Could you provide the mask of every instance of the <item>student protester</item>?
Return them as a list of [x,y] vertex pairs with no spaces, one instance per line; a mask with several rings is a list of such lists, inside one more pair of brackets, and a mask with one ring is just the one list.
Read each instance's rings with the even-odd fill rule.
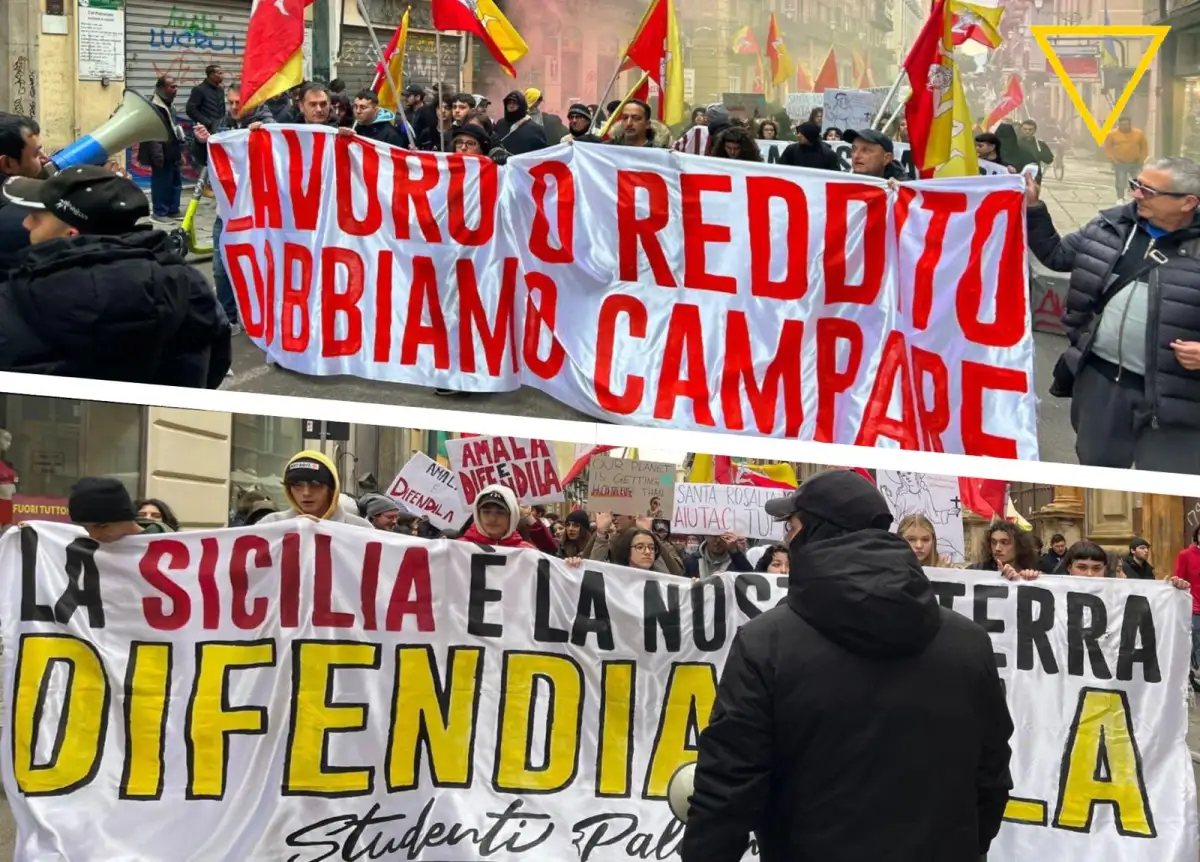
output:
[[339,134],[356,135],[401,148],[410,148],[410,142],[405,134],[396,124],[396,117],[393,112],[379,107],[377,94],[373,90],[365,89],[356,94],[353,104],[353,128],[346,127],[339,130]]
[[[267,514],[259,522],[264,524],[300,518],[348,524],[373,529],[372,523],[355,513],[347,512],[341,501],[340,479],[335,464],[322,453],[314,450],[304,450],[293,456],[285,467],[283,479],[284,491],[291,508],[286,511]],[[357,503],[351,502],[357,510]]]
[[[589,543],[585,548],[583,556],[591,560],[617,562],[613,555],[621,537],[634,530],[643,530],[653,537],[657,547],[655,559],[661,561],[667,573],[678,576],[685,575],[685,564],[678,556],[668,542],[663,542],[653,533],[651,519],[625,515],[615,515],[608,513],[599,513],[596,518],[596,527]],[[630,563],[617,563],[624,566]]]
[[994,572],[1010,580],[1033,580],[1039,573],[1039,561],[1030,534],[1009,522],[998,521],[991,524],[978,562],[968,566],[968,570]]
[[938,554],[937,535],[933,524],[924,514],[912,513],[901,519],[897,528],[897,533],[908,542],[922,567],[936,567],[949,568],[953,565],[949,556]]
[[160,522],[164,524],[172,531],[177,531],[181,528],[179,522],[170,506],[160,499],[152,498],[146,498],[135,501],[135,505],[139,519]]
[[765,547],[761,555],[755,564],[754,571],[763,573],[788,575],[789,571],[789,554],[788,547],[783,544],[773,544]]
[[740,541],[739,537],[729,531],[719,536],[707,536],[700,546],[698,554],[684,559],[684,574],[689,577],[702,579],[727,572],[752,572],[754,568],[744,554],[738,547]]
[[1051,536],[1049,549],[1040,558],[1040,571],[1045,574],[1052,574],[1057,573],[1067,549],[1067,543],[1064,535],[1057,533]]
[[[670,575],[674,574],[664,558],[664,544],[656,537],[652,531],[641,527],[635,527],[625,530],[615,537],[610,544],[606,542],[602,545],[598,545],[591,558],[596,560],[636,569]],[[567,564],[576,567],[582,564],[582,560],[577,557],[567,559]],[[596,555],[601,552],[605,555],[602,558]]]
[[828,144],[821,140],[821,130],[819,125],[812,123],[802,123],[797,128],[797,140],[784,149],[778,160],[778,164],[796,167],[802,167],[835,171],[841,171],[840,162],[837,155]]
[[131,535],[168,533],[176,531],[163,521],[140,517],[127,489],[119,480],[109,477],[86,477],[81,479],[71,488],[68,500],[68,513],[72,522],[84,528],[89,537],[100,543],[111,543]]
[[739,126],[731,126],[712,138],[711,149],[708,155],[716,158],[754,162],[764,162],[756,141],[747,129]]
[[557,555],[563,558],[584,557],[592,535],[589,516],[587,512],[582,510],[575,510],[568,514],[563,525],[563,538]]
[[473,520],[459,537],[460,541],[472,542],[477,544],[530,549],[536,549],[535,545],[523,537],[518,531],[522,518],[516,495],[512,490],[502,485],[488,485],[480,490],[472,505]]
[[1137,537],[1130,542],[1129,549],[1129,554],[1124,557],[1120,563],[1121,570],[1126,578],[1152,580],[1156,579],[1154,567],[1150,562],[1151,545],[1145,538]]
[[404,525],[400,526],[401,514],[399,506],[392,498],[380,493],[367,493],[360,498],[357,505],[359,515],[367,520],[377,530],[388,532],[411,533],[411,518],[407,519]]

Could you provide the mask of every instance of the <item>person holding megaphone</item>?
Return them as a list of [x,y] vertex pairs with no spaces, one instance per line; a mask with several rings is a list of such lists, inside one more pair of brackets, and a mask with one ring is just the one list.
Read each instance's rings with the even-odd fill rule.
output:
[[[782,501],[797,531],[789,543],[789,591],[786,600],[740,627],[724,666],[709,723],[700,736],[688,807],[686,788],[673,787],[668,797],[675,815],[687,821],[680,849],[683,862],[741,862],[753,833],[763,862],[974,862],[985,855],[998,832],[1012,785],[1009,768],[1013,727],[988,633],[972,621],[941,606],[923,569],[905,539],[889,531],[893,516],[876,486],[854,471],[832,470],[813,477]],[[671,784],[689,780],[682,771]]]

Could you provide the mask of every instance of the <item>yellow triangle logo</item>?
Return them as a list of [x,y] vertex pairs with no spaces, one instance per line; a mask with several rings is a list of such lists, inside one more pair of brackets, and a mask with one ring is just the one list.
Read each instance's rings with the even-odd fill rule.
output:
[[[1139,82],[1145,74],[1168,34],[1171,26],[1130,26],[1108,25],[1092,26],[1086,25],[1076,26],[1033,25],[1030,30],[1049,63],[1099,146],[1103,145],[1125,108]],[[1138,64],[1103,126],[1098,125],[1075,84],[1070,78],[1049,39],[1054,37],[1076,39],[1143,38],[1150,37],[1151,44]]]

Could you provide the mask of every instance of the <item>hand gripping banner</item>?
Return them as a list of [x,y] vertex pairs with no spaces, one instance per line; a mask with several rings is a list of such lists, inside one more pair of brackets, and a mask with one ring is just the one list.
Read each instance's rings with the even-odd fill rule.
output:
[[[249,529],[132,537],[101,547],[70,525],[38,524],[0,537],[0,611],[4,642],[4,787],[18,823],[17,862],[135,859],[317,862],[344,859],[632,862],[672,856],[682,831],[664,799],[671,776],[695,757],[694,741],[708,720],[721,667],[737,627],[779,601],[785,585],[759,573],[730,575],[700,583],[589,562],[578,570],[535,552],[411,538],[328,523],[296,522]],[[1194,779],[1186,742],[1190,607],[1188,596],[1163,583],[1060,577],[1016,585],[967,572],[929,570],[942,602],[982,623],[991,632],[1014,720],[1012,802],[988,861],[1195,862],[1198,849]]]
[[219,135],[210,146],[225,258],[248,337],[282,367],[309,375],[342,375],[475,392],[507,391],[528,385],[604,421],[1037,460],[1036,396],[1021,179],[1009,176],[905,184],[892,191],[883,181],[847,175],[604,145],[560,146],[498,165],[484,158],[401,150],[311,127],[268,127]]

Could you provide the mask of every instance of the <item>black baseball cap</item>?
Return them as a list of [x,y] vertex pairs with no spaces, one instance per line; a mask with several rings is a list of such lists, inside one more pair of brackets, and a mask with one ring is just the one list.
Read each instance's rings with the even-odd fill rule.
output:
[[490,137],[485,130],[471,123],[468,123],[453,130],[453,139],[460,137],[468,137],[473,139],[478,143],[482,150],[487,151],[490,141]]
[[764,507],[768,515],[780,521],[808,512],[847,530],[859,530],[873,527],[885,530],[894,519],[884,497],[873,484],[855,471],[833,469],[815,475],[804,482],[792,494],[767,501]]
[[93,166],[69,167],[44,180],[19,177],[10,178],[0,189],[8,204],[33,211],[45,211],[84,234],[114,235],[127,232],[142,218],[150,214],[149,203],[146,196],[134,182],[103,167]]
[[871,129],[863,130],[848,130],[842,134],[842,140],[851,144],[857,139],[861,139],[865,142],[879,146],[886,152],[890,154],[894,154],[894,145],[891,138],[881,132]]
[[404,96],[425,96],[426,94],[425,89],[418,85],[410,85],[404,88],[403,93]]

